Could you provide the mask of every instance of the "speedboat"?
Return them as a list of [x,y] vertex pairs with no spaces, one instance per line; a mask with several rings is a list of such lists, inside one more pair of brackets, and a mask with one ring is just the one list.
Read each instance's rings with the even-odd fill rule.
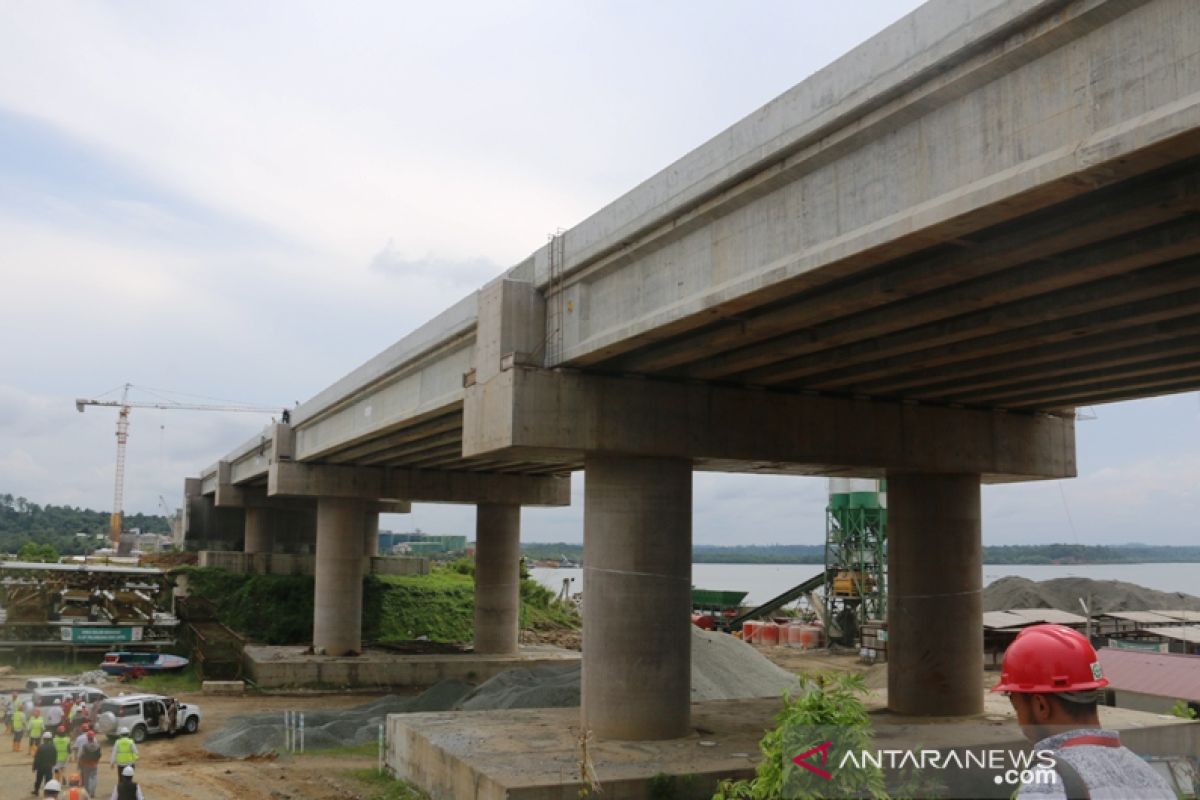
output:
[[135,675],[179,670],[188,665],[189,659],[170,654],[143,652],[118,651],[106,653],[102,662],[98,667],[107,674],[118,676],[125,675]]

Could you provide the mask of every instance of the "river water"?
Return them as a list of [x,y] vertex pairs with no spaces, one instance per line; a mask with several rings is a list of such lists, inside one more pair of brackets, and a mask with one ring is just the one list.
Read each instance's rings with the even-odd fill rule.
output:
[[[1038,581],[1061,577],[1083,577],[1101,580],[1121,580],[1157,590],[1200,594],[1200,565],[1192,563],[1149,564],[1086,565],[983,565],[983,581],[986,585],[1002,577],[1013,575]],[[697,588],[749,592],[744,603],[751,605],[763,603],[821,571],[821,564],[693,564],[693,585]],[[532,568],[531,573],[534,578],[557,593],[566,577],[573,579],[572,592],[581,591],[582,569]]]

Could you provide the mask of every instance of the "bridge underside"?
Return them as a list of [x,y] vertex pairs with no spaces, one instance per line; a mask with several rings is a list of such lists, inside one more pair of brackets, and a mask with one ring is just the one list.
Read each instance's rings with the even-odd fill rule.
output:
[[[966,234],[943,233],[942,241],[898,258],[881,257],[865,268],[857,258],[849,275],[838,269],[823,271],[823,282],[787,292],[786,286],[709,311],[687,330],[645,341],[621,354],[582,359],[588,369],[672,378],[978,408],[1069,413],[1079,407],[1200,388],[1200,161],[1191,156],[1199,143],[1194,135],[1144,156],[1151,165],[1171,158],[1175,163]],[[1011,215],[1008,204],[993,213]]]

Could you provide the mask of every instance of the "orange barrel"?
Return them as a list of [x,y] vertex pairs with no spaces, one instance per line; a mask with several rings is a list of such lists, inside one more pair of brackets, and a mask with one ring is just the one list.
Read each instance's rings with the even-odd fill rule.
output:
[[803,625],[799,623],[789,623],[781,632],[780,638],[782,644],[785,640],[789,646],[797,647],[801,646],[802,641],[801,636],[801,630]]
[[823,629],[817,625],[799,625],[797,633],[799,644],[802,648],[807,649],[816,648],[822,646]]
[[771,622],[766,622],[761,629],[761,642],[765,645],[775,645],[779,644],[780,627],[777,623]]
[[761,626],[761,623],[754,621],[745,621],[742,626],[742,640],[748,643],[754,642],[756,633]]

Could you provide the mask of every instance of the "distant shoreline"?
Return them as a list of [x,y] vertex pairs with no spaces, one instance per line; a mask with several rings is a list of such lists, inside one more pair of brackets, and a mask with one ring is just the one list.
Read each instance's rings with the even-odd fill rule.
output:
[[[1200,546],[1145,545],[1141,544],[1109,545],[1058,544],[985,546],[982,553],[982,563],[994,566],[1092,566],[1183,563],[1200,563]],[[692,563],[742,565],[764,564],[785,565],[820,565],[825,563],[824,545],[758,545],[722,546],[700,545],[693,549]],[[579,563],[583,557],[583,545],[571,543],[528,543],[521,546],[527,559],[551,566],[548,562],[568,561]]]

